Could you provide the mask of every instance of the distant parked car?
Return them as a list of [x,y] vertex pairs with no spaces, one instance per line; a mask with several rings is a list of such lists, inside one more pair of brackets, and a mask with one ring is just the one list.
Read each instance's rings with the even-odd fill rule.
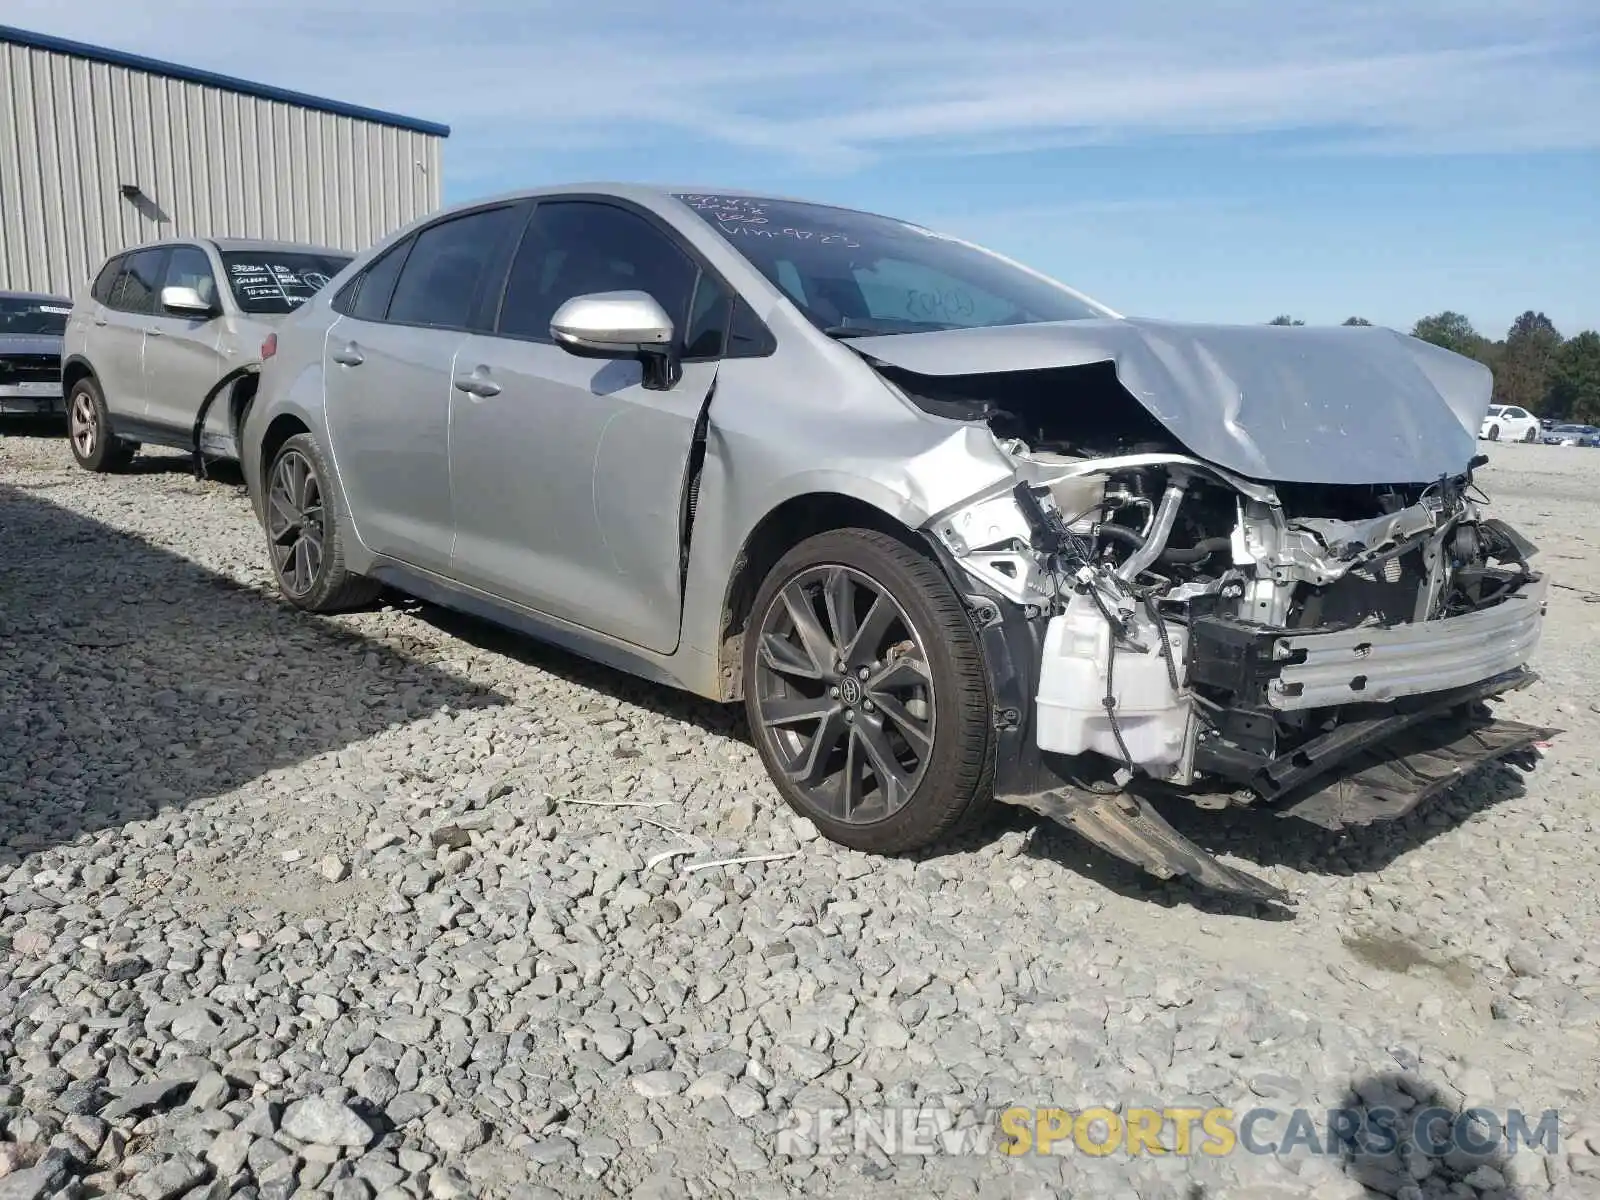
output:
[[1491,405],[1481,424],[1479,438],[1494,441],[1508,441],[1535,442],[1540,436],[1540,420],[1520,407]]
[[0,414],[32,414],[58,412],[62,409],[61,363],[63,334],[71,311],[71,300],[47,294],[0,292]]
[[262,343],[279,320],[317,291],[352,259],[348,252],[294,243],[225,239],[191,239],[151,243],[112,256],[78,297],[65,330],[61,382],[67,396],[69,442],[78,464],[98,473],[126,468],[142,442],[165,445],[221,458],[237,458],[237,433],[254,390]]
[[1552,427],[1543,435],[1543,443],[1549,445],[1592,447],[1600,446],[1600,428],[1591,425],[1573,424],[1559,424]]
[[1490,412],[1483,414],[1483,424],[1478,429],[1478,437],[1487,438],[1492,442],[1539,442],[1539,418],[1525,408],[1517,408],[1511,405],[1490,405]]

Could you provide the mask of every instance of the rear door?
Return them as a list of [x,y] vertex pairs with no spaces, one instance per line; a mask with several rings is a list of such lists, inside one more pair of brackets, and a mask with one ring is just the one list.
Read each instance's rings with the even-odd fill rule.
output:
[[486,278],[496,270],[527,210],[522,203],[475,209],[429,225],[380,256],[334,303],[341,316],[325,337],[324,377],[330,441],[357,535],[368,550],[441,575],[448,571],[453,530],[448,447],[452,369],[456,353],[479,314]]
[[[455,578],[515,603],[661,653],[677,645],[681,612],[680,555],[685,473],[695,425],[714,381],[733,297],[669,231],[632,208],[599,200],[559,199],[540,202],[512,262],[494,336],[471,336],[457,353],[456,374],[459,382],[488,381],[495,390],[487,395],[459,386],[451,398],[451,480],[456,516]],[[575,357],[552,342],[548,329],[555,310],[574,295],[633,288],[649,292],[673,319],[683,360],[682,378],[667,391],[645,389],[639,362]]]
[[[144,388],[147,400],[146,419],[154,426],[188,435],[203,396],[225,371],[218,345],[222,327],[221,315],[204,318],[167,309],[160,304],[159,288],[154,312],[148,320],[143,360]],[[198,245],[173,246],[166,261],[161,286],[193,287],[203,298],[217,300],[217,283],[208,254]]]
[[112,282],[102,311],[96,314],[87,340],[89,360],[95,371],[113,419],[122,418],[143,422],[146,417],[148,400],[143,373],[143,354],[146,334],[155,316],[167,254],[165,246],[131,252],[123,259],[122,268]]

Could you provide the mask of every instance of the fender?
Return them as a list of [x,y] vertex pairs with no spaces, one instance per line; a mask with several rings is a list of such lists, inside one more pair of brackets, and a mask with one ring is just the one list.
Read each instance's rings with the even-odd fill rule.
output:
[[[259,375],[262,366],[258,361],[243,365],[225,374],[206,394],[199,407],[191,430],[192,464],[194,474],[197,479],[206,479],[204,460],[201,445],[203,428],[211,406],[220,395],[238,381],[248,376]],[[237,448],[242,452],[242,446]]]

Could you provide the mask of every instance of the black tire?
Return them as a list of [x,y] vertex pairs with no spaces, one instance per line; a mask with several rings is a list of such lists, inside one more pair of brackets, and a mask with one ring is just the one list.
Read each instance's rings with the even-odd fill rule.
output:
[[1499,442],[1500,438],[1500,427],[1497,425],[1491,425],[1489,432],[1489,440],[1495,442]]
[[139,446],[118,437],[112,431],[111,418],[101,389],[95,377],[85,376],[75,383],[67,399],[67,426],[69,447],[79,467],[95,473],[111,473],[127,470]]
[[1536,440],[1537,428],[1530,428],[1522,439],[1523,442],[1528,443],[1532,443]]
[[333,503],[326,502],[331,473],[312,435],[300,434],[288,439],[279,449],[265,474],[265,520],[269,557],[280,592],[292,605],[311,612],[333,612],[369,604],[380,592],[381,584],[346,570],[342,535]]
[[[898,854],[932,845],[980,813],[991,801],[994,762],[991,699],[978,640],[963,603],[936,565],[890,535],[862,529],[844,529],[812,536],[794,547],[772,568],[756,595],[742,648],[745,705],[753,739],[769,772],[788,804],[836,843],[871,853]],[[800,630],[796,606],[810,605],[809,639]],[[831,655],[834,661],[816,669],[812,665]]]

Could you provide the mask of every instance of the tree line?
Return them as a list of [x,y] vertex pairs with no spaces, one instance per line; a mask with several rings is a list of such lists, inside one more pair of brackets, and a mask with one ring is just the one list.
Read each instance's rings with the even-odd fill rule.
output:
[[[1600,334],[1589,329],[1565,339],[1543,312],[1528,311],[1516,318],[1503,338],[1495,341],[1479,333],[1465,315],[1449,310],[1419,319],[1410,331],[1412,336],[1472,358],[1490,367],[1494,377],[1494,403],[1521,407],[1546,419],[1600,425]],[[1267,324],[1304,326],[1304,321],[1282,314]],[[1370,326],[1372,322],[1354,315],[1342,323],[1347,326]]]

